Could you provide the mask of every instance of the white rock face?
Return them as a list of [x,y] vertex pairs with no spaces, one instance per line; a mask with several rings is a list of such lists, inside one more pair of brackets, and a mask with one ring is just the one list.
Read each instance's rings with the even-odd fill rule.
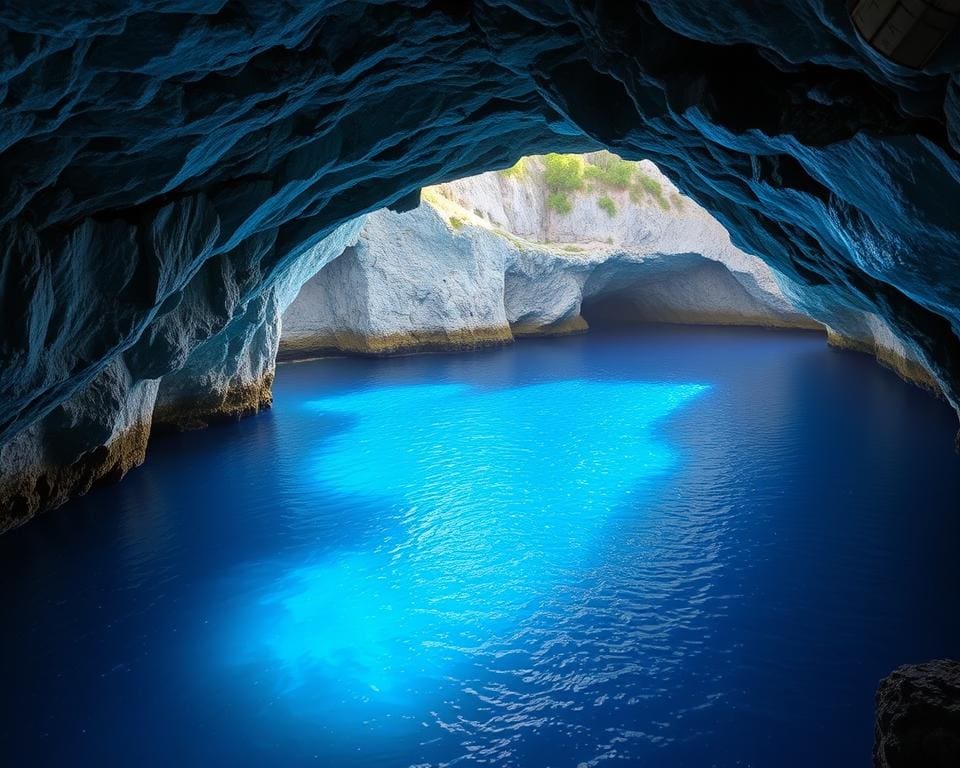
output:
[[[652,164],[644,162],[640,168],[661,186],[666,208],[655,197],[614,190],[588,191],[572,196],[572,211],[562,216],[546,206],[541,164],[530,159],[523,175],[488,173],[424,191],[424,203],[405,215],[383,210],[369,216],[357,244],[310,279],[284,315],[280,355],[289,358],[339,351],[377,354],[421,349],[463,347],[508,341],[515,335],[585,331],[582,303],[612,294],[624,298],[635,319],[685,323],[714,323],[798,327],[820,327],[792,305],[781,290],[781,279],[762,261],[735,248],[723,227],[693,202],[683,198]],[[612,197],[616,210],[613,217],[597,203],[602,196]]]
[[363,353],[385,353],[420,347],[468,346],[511,339],[503,303],[505,267],[512,250],[509,242],[478,227],[464,227],[457,232],[428,203],[402,215],[386,210],[369,215],[358,244],[348,249],[306,284],[283,318],[281,357],[335,350]]

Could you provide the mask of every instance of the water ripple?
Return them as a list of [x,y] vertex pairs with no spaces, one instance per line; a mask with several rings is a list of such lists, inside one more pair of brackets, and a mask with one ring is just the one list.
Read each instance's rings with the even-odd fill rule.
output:
[[377,361],[330,360],[280,369],[273,413],[232,427],[158,441],[143,470],[1,540],[3,657],[19,661],[6,672],[0,747],[15,765],[108,765],[579,766],[847,766],[867,763],[872,735],[872,697],[876,680],[900,662],[960,654],[958,472],[950,410],[858,356],[832,353],[813,335],[661,329],[634,336],[531,342],[493,353]]

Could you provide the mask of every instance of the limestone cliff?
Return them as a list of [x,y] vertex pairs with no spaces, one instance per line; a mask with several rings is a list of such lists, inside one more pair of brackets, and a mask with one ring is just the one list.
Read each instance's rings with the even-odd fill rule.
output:
[[814,328],[822,327],[794,307],[782,292],[780,278],[762,261],[734,247],[723,227],[696,203],[682,195],[649,161],[629,170],[655,185],[656,194],[635,194],[636,190],[594,183],[570,196],[570,209],[560,213],[550,209],[541,158],[525,158],[522,172],[488,173],[424,190],[424,201],[415,211],[399,214],[385,210],[369,216],[357,243],[307,282],[284,316],[279,354],[286,359],[335,351],[371,354],[467,348],[510,341],[514,336],[585,331],[582,304],[614,295],[628,305],[627,318],[678,323],[732,324]]
[[413,211],[401,214],[385,210],[369,215],[357,243],[309,280],[283,316],[280,358],[316,355],[331,351],[377,354],[424,349],[466,348],[511,340],[504,304],[504,272],[511,255],[511,244],[504,238],[493,236],[486,230],[474,227],[454,227],[427,202]]

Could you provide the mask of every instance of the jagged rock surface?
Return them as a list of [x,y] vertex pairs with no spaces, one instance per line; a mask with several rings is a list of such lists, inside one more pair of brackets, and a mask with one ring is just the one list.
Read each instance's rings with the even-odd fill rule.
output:
[[951,768],[960,764],[960,661],[939,660],[921,664],[901,666],[882,681],[876,695],[877,715],[873,758],[875,768]]
[[118,480],[130,469],[144,460],[152,422],[152,413],[158,385],[156,380],[137,381],[131,375],[122,359],[117,359],[100,372],[88,385],[0,447],[0,466],[4,467],[0,481],[0,532],[24,522],[37,513],[58,506],[74,496],[84,494],[99,480]]
[[960,405],[960,275],[955,258],[960,242],[956,203],[960,180],[960,45],[956,31],[920,71],[891,64],[857,36],[845,4],[815,0],[596,2],[300,2],[132,0],[112,2],[38,3],[15,0],[0,7],[0,429],[0,445],[9,445],[121,363],[133,387],[180,370],[199,346],[248,311],[300,257],[343,222],[389,203],[407,207],[419,187],[510,164],[520,155],[607,147],[626,157],[651,159],[731,231],[736,245],[767,260],[801,288],[805,305],[848,306],[856,318],[871,315],[925,369],[952,405]]
[[384,210],[369,216],[358,243],[307,282],[284,316],[280,356],[289,359],[335,351],[370,354],[457,349],[508,342],[513,336],[578,332],[588,327],[580,312],[583,302],[617,294],[633,306],[628,315],[650,321],[820,328],[783,297],[777,276],[759,259],[736,249],[721,225],[692,201],[680,197],[667,179],[649,162],[643,168],[676,201],[665,208],[652,199],[631,200],[627,192],[615,192],[617,209],[612,216],[597,207],[598,192],[578,195],[569,214],[559,215],[548,208],[538,160],[530,158],[522,176],[488,173],[425,190],[425,200],[417,210],[403,215]]
[[[187,292],[129,351],[113,360],[92,381],[0,447],[0,532],[88,491],[97,482],[121,479],[126,472],[143,462],[152,428],[156,425],[181,429],[201,427],[215,421],[234,419],[269,407],[281,316],[306,280],[356,240],[364,220],[362,216],[341,226],[266,282],[265,288],[242,304],[237,282],[250,279],[234,273],[193,282]],[[233,289],[227,296],[220,291]]]
[[[302,285],[320,269],[339,255],[358,238],[364,219],[359,217],[337,229],[286,268],[274,284],[251,299],[242,313],[237,313],[220,332],[201,341],[193,350],[182,366],[161,379],[153,419],[155,424],[180,428],[203,427],[214,421],[236,419],[269,407],[272,403],[271,389],[280,334],[281,316],[297,295]],[[192,329],[197,325],[183,319],[180,327]]]

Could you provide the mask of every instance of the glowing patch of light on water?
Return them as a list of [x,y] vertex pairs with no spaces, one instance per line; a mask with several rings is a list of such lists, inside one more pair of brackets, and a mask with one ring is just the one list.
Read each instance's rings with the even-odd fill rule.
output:
[[379,528],[366,540],[313,562],[301,552],[257,569],[228,658],[274,678],[273,694],[310,702],[315,709],[334,711],[373,701],[387,704],[431,690],[456,663],[488,652],[491,639],[518,626],[546,599],[556,599],[600,549],[609,517],[625,509],[634,515],[653,479],[675,467],[677,455],[656,433],[655,424],[705,391],[709,386],[575,380],[488,391],[457,385],[406,386],[364,390],[308,402],[309,415],[348,417],[350,428],[318,439],[318,455],[305,458],[306,468],[330,493],[357,498],[357,505],[377,505]]

